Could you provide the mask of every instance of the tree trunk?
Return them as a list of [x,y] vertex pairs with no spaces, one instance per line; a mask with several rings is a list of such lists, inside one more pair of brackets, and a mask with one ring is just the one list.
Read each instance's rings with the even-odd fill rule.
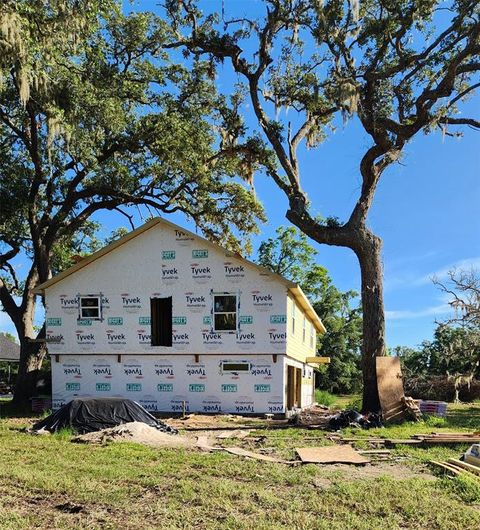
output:
[[366,229],[361,229],[355,252],[358,258],[361,270],[361,280],[363,323],[362,367],[363,377],[363,403],[362,408],[363,412],[378,412],[380,408],[377,383],[376,368],[376,357],[385,355],[385,324],[383,294],[383,280],[381,256],[382,240]]
[[19,370],[15,386],[13,401],[14,404],[24,406],[28,404],[28,400],[36,394],[39,373],[46,353],[46,344],[31,342],[24,338],[21,343]]

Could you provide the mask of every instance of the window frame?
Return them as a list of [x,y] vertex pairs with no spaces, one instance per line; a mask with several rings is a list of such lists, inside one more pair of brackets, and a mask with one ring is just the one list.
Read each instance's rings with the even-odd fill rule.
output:
[[[233,334],[238,332],[239,328],[239,294],[230,292],[212,292],[212,322],[211,324],[213,332],[218,333],[229,333]],[[215,301],[216,297],[235,297],[235,311],[215,311]],[[235,314],[235,329],[217,329],[216,324],[216,315],[230,315]]]
[[312,323],[310,323],[310,347],[313,348],[314,348],[314,327]]
[[303,315],[303,320],[302,337],[302,343],[305,344],[306,342],[306,324],[307,320],[305,315]]
[[[249,361],[221,361],[221,368],[222,374],[227,373],[250,373],[252,363]],[[248,368],[239,370],[237,369],[224,369],[225,365],[230,365],[245,366]]]
[[[100,292],[100,294],[94,294],[78,295],[78,307],[79,315],[78,320],[96,320],[101,321],[103,320],[102,301],[103,296]],[[99,303],[95,306],[82,306],[82,299],[97,299]],[[98,316],[92,316],[84,315],[83,311],[89,309],[98,309]]]
[[[173,310],[173,297],[154,297],[156,296],[150,298],[150,331],[151,337],[150,342],[152,347],[162,347],[169,348],[173,346],[173,324],[172,320]],[[168,312],[166,316],[162,313],[160,313],[161,310]],[[159,307],[163,305],[167,307]]]

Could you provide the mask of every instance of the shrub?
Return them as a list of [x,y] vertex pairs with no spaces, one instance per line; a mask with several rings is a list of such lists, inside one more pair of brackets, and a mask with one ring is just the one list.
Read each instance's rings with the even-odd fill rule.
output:
[[329,407],[334,404],[337,399],[336,396],[335,396],[324,390],[316,389],[315,392],[315,399],[318,404],[327,406]]
[[[448,379],[444,376],[420,376],[418,377],[406,377],[404,381],[405,394],[416,399],[447,401],[454,401],[455,392],[454,381]],[[480,398],[480,380],[473,380],[468,388],[467,383],[461,387],[459,397],[462,402],[471,402]]]

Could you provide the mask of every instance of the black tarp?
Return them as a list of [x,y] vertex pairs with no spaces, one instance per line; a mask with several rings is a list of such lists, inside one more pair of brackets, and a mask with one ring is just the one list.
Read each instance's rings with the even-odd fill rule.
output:
[[63,428],[71,428],[82,434],[96,431],[135,421],[145,423],[162,431],[176,433],[176,430],[159,421],[140,405],[132,400],[120,398],[79,398],[71,401],[46,418],[38,422],[31,429],[35,431],[42,429],[55,432]]

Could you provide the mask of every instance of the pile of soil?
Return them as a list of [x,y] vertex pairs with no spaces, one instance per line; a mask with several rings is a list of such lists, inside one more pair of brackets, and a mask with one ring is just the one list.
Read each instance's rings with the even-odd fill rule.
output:
[[79,443],[104,444],[110,442],[130,442],[137,443],[157,448],[162,447],[180,448],[185,447],[191,447],[194,445],[192,441],[184,436],[163,432],[142,422],[131,422],[113,427],[77,436],[72,441]]
[[310,408],[302,410],[291,418],[291,423],[301,427],[314,427],[323,429],[327,429],[330,418],[338,411],[323,408],[318,406],[315,406]]

